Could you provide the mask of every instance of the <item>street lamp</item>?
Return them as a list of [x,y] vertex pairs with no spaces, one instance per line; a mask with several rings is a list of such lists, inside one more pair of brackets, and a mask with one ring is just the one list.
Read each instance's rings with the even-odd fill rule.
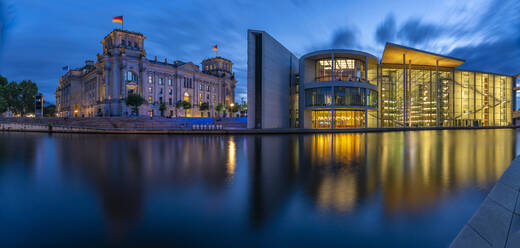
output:
[[230,107],[231,119],[233,116],[233,111],[234,103],[230,103]]

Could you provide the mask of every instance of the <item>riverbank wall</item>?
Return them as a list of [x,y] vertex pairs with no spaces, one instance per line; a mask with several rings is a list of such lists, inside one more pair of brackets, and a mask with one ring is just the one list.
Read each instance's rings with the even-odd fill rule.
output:
[[310,134],[333,133],[357,133],[380,132],[405,131],[438,130],[456,130],[465,129],[469,130],[480,129],[495,129],[514,128],[512,127],[451,127],[411,128],[371,128],[349,129],[253,129],[226,127],[219,130],[195,130],[191,128],[180,128],[176,127],[172,128],[165,127],[121,128],[99,127],[92,127],[65,125],[59,125],[27,123],[5,123],[0,123],[0,131],[9,132],[36,132],[59,133],[89,133],[112,134],[201,134],[216,134],[220,135],[239,134]]
[[463,247],[520,247],[520,184],[520,155],[514,159],[487,196],[479,208],[470,220],[465,225],[453,241],[450,247],[456,248]]

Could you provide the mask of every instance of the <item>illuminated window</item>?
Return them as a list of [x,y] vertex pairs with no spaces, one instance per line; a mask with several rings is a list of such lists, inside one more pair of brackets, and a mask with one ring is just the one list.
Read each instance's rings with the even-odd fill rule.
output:
[[150,76],[149,74],[148,79],[149,84],[152,84],[153,82],[153,78],[151,74]]
[[152,93],[152,87],[149,87],[148,89],[149,93]]
[[172,80],[170,79],[168,79],[168,85],[171,86],[172,84]]
[[316,81],[331,81],[332,77],[332,60],[330,59],[321,59],[316,62]]
[[152,102],[152,96],[149,96],[148,99],[148,103],[151,104]]

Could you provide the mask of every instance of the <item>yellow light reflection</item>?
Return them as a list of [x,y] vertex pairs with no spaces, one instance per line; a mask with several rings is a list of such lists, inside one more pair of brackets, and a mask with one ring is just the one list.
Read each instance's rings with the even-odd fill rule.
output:
[[227,170],[227,174],[231,176],[234,175],[235,171],[236,163],[236,146],[233,135],[231,136],[229,140],[228,149],[228,157]]

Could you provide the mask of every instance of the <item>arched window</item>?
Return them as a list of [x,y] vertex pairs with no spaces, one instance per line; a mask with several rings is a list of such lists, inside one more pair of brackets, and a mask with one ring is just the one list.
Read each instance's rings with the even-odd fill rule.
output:
[[128,71],[127,74],[127,81],[138,81],[138,77],[137,74],[131,71]]

